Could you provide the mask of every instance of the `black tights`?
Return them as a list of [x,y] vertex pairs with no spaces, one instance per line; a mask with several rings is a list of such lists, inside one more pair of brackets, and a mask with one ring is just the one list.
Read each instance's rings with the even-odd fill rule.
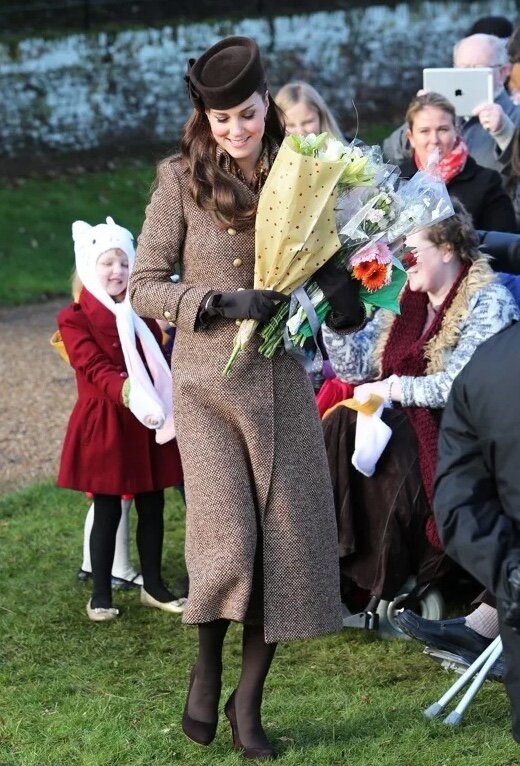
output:
[[[173,600],[174,596],[162,583],[161,572],[161,562],[164,531],[163,511],[164,507],[164,494],[162,490],[154,492],[137,494],[134,499],[138,517],[136,538],[145,589],[150,595],[162,602]],[[119,495],[95,494],[94,499],[94,519],[90,539],[90,546],[93,580],[92,607],[108,608],[112,605],[111,590],[111,571],[114,557],[116,534],[121,516],[121,499]]]
[[[266,644],[264,638],[264,629],[262,625],[245,624],[243,630],[241,674],[235,695],[235,704],[238,729],[242,743],[246,747],[264,747],[269,744],[262,727],[261,718],[261,708],[264,684],[276,649],[276,644]],[[199,642],[199,650],[196,665],[196,672],[189,699],[188,712],[191,718],[208,723],[216,720],[221,684],[222,660],[222,647],[229,623],[227,619],[198,624]]]

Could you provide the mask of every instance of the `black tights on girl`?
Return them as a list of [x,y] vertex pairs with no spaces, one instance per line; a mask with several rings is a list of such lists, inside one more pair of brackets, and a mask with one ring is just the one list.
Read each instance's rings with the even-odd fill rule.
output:
[[[164,505],[164,491],[137,494],[134,499],[138,517],[136,538],[145,589],[152,597],[162,602],[172,601],[175,597],[163,584],[161,576],[161,563],[164,529],[163,513]],[[116,534],[121,516],[121,499],[119,495],[95,494],[94,499],[94,519],[90,539],[90,547],[93,577],[92,608],[108,608],[112,607],[111,584],[111,571],[114,557]]]

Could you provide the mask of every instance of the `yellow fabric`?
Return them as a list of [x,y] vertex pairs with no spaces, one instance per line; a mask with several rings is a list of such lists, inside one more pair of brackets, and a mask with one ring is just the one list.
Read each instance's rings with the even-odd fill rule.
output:
[[53,334],[50,339],[50,344],[54,349],[67,364],[70,364],[68,355],[66,350],[65,345],[61,337],[59,330],[56,330]]
[[259,198],[255,229],[255,264],[254,287],[262,289],[269,288],[289,294],[309,277],[342,246],[337,235],[334,208],[337,195],[335,189],[347,165],[345,161],[328,162],[299,154],[293,150],[286,138],[278,153]]
[[384,401],[383,397],[373,394],[371,394],[366,402],[360,402],[354,398],[347,399],[337,403],[332,407],[324,412],[323,419],[332,413],[337,407],[344,406],[370,416],[375,414]]
[[[293,149],[286,137],[277,155],[259,198],[255,226],[255,254],[254,289],[272,289],[288,295],[300,286],[340,249],[341,243],[337,234],[334,208],[337,200],[337,185],[348,164],[348,160],[324,161],[300,154]],[[224,375],[229,375],[237,355],[250,340],[258,325],[255,319],[246,319],[241,322],[234,344],[233,352],[224,370]]]
[[[49,341],[50,344],[59,355],[65,363],[70,364],[70,360],[59,330],[56,330],[52,335]],[[79,298],[82,288],[82,286],[76,274],[74,275],[72,289],[74,303],[79,303]]]

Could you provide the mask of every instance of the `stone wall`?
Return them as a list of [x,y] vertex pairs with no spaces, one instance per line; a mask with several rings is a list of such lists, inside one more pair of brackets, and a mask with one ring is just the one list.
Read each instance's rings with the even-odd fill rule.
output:
[[515,20],[517,12],[515,0],[496,0],[476,2],[437,2],[403,3],[393,7],[381,5],[350,10],[243,20],[239,23],[219,20],[150,29],[66,36],[56,39],[29,38],[12,45],[0,44],[0,152],[8,157],[52,151],[87,150],[124,141],[165,141],[175,144],[189,107],[182,80],[186,61],[223,36],[236,33],[255,37],[266,59],[272,90],[292,78],[308,79],[320,91],[336,113],[345,131],[354,132],[359,114],[359,133],[368,122],[398,120],[411,96],[421,84],[421,67],[450,65],[452,45],[480,15],[499,12]]

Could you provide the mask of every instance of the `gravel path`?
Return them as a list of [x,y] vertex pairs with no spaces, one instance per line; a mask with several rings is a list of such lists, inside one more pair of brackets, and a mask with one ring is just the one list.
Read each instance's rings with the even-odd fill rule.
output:
[[55,477],[67,421],[75,400],[74,374],[48,343],[56,327],[55,317],[60,308],[67,304],[67,297],[45,303],[8,309],[0,307],[0,336],[1,340],[0,371],[0,493],[20,488],[38,481]]

